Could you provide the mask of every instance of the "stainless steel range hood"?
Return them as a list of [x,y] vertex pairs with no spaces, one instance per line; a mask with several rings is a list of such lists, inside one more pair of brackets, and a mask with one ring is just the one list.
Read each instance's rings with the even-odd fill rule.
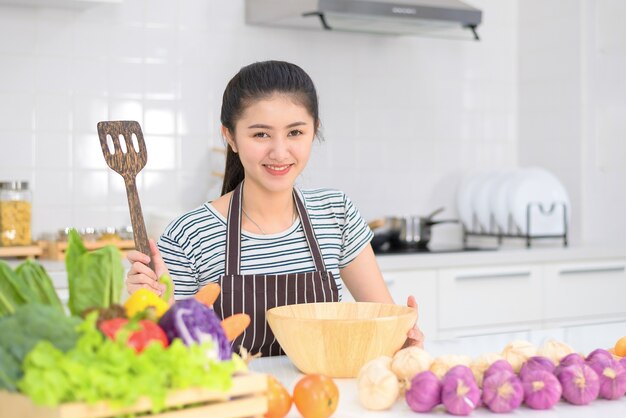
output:
[[424,35],[444,38],[479,39],[476,30],[482,19],[482,11],[457,0],[246,0],[246,23],[282,27],[334,30],[371,33]]

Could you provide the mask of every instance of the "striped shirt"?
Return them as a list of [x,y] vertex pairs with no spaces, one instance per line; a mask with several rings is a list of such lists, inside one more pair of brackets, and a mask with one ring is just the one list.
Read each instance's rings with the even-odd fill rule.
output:
[[[226,219],[209,202],[182,215],[170,223],[158,241],[158,247],[174,282],[176,300],[192,296],[207,283],[216,281],[225,273]],[[323,256],[326,269],[333,274],[341,295],[342,287],[339,271],[350,263],[370,241],[373,234],[350,199],[341,191],[326,189],[296,190],[303,201],[310,218]],[[314,262],[306,241],[299,217],[290,228],[280,233],[265,235],[256,234],[242,230],[241,241],[241,259],[240,274],[281,274],[311,272],[315,270]]]

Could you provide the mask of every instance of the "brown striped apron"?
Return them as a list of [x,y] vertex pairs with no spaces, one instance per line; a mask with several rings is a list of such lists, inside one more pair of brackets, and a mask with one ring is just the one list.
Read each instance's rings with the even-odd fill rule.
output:
[[241,250],[241,230],[242,212],[241,207],[243,188],[241,182],[233,192],[230,203],[227,222],[225,273],[218,281],[222,292],[213,305],[215,311],[222,319],[237,313],[247,313],[251,318],[251,323],[243,333],[232,342],[233,350],[238,352],[241,345],[253,354],[260,352],[264,357],[284,354],[266,320],[265,312],[273,307],[299,303],[324,302],[335,302],[339,300],[339,292],[332,272],[326,270],[320,249],[309,217],[302,201],[294,189],[293,195],[304,232],[315,266],[315,271],[303,273],[277,274],[266,275],[262,274],[240,274]]

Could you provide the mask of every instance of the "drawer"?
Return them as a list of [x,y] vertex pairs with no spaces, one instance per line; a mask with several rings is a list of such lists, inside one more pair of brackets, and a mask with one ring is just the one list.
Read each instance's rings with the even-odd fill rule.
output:
[[605,316],[626,314],[626,260],[609,260],[605,261],[594,261],[575,263],[567,263],[547,265],[544,270],[545,303],[544,308],[546,319],[582,318],[592,316]]
[[443,269],[439,271],[438,312],[438,325],[440,329],[446,329],[468,327],[495,327],[505,324],[516,324],[542,321],[541,280],[541,270],[540,266],[524,265],[481,268]]

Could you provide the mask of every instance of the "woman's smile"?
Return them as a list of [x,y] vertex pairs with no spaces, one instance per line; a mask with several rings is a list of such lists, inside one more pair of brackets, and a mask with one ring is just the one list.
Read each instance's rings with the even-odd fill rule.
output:
[[263,164],[263,166],[269,174],[276,176],[281,176],[287,174],[290,170],[293,165],[294,164],[280,164],[282,165],[274,164]]

